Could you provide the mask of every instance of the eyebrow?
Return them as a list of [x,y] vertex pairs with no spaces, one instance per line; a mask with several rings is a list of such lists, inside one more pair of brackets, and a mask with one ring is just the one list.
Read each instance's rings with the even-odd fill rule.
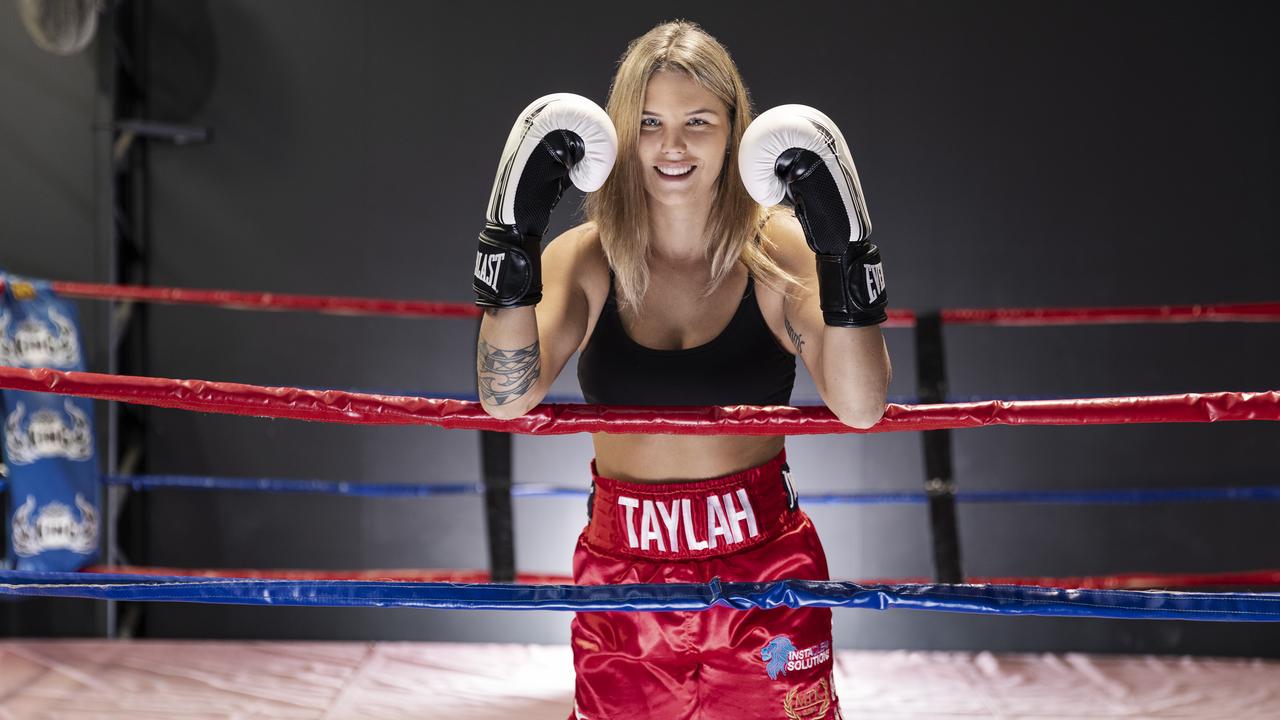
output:
[[[710,114],[715,114],[714,110],[704,108],[692,111],[687,112],[685,116],[705,113]],[[641,114],[646,115],[658,116],[658,114],[648,110],[644,110]]]

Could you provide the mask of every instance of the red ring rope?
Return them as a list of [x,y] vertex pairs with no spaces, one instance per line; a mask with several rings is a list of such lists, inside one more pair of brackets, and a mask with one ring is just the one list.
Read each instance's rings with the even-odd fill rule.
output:
[[113,285],[60,281],[52,281],[51,288],[59,295],[83,299],[137,301],[170,304],[206,305],[232,309],[303,311],[347,315],[366,315],[405,317],[480,317],[481,309],[470,303],[452,303],[429,301],[235,291],[125,285]]
[[942,322],[951,325],[1038,326],[1054,326],[1132,323],[1139,324],[1209,322],[1280,322],[1280,303],[1243,303],[1237,304],[1164,306],[983,309],[951,309],[941,311]]
[[[368,316],[473,318],[481,315],[480,309],[468,303],[275,293],[267,292],[103,284],[53,280],[49,285],[58,294],[73,298],[200,305],[237,309],[320,312],[334,314]],[[1050,326],[1136,323],[1253,322],[1280,322],[1280,302],[1115,307],[950,309],[940,311],[943,322],[951,325]],[[906,310],[891,310],[885,327],[912,327],[917,314]]]
[[1196,393],[1160,396],[1028,401],[992,401],[926,405],[889,405],[881,422],[869,431],[859,431],[842,424],[826,407],[652,407],[542,404],[515,420],[491,418],[477,402],[280,387],[266,387],[236,383],[0,367],[0,388],[69,395],[194,411],[351,424],[429,425],[452,429],[479,429],[538,435],[596,432],[705,435],[788,435],[950,429],[998,425],[1085,425],[1262,420],[1280,420],[1280,391]]

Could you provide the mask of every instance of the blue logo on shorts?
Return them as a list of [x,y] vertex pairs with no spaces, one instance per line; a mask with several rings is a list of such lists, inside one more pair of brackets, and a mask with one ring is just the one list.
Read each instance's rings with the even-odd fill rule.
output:
[[785,675],[789,657],[797,651],[789,636],[777,636],[771,640],[760,651],[761,660],[766,663],[766,669],[770,678],[776,680],[780,674]]

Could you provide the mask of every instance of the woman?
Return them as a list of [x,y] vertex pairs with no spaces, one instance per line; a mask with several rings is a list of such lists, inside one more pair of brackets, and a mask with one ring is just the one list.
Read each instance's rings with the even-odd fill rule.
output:
[[[482,404],[496,418],[519,417],[540,402],[572,354],[579,351],[578,374],[587,402],[609,405],[789,405],[797,355],[803,359],[826,405],[847,425],[867,429],[882,416],[891,365],[877,324],[885,319],[878,252],[863,240],[869,231],[851,159],[843,169],[814,155],[767,156],[773,146],[787,151],[790,136],[774,123],[755,136],[750,157],[739,157],[751,114],[748,93],[726,49],[691,22],[671,22],[655,28],[629,45],[610,90],[607,118],[591,102],[576,96],[548,96],[530,106],[513,131],[499,171],[477,259],[475,289],[484,307],[476,364]],[[589,584],[828,579],[819,537],[789,488],[783,436],[596,435],[590,520],[575,549],[574,581]],[[716,608],[701,613],[580,613],[572,627],[577,686],[574,718],[839,717],[831,675],[831,623],[828,609],[745,611]],[[550,210],[569,181],[587,192],[588,222],[563,234],[537,255]],[[763,198],[771,181],[787,191],[801,217],[760,206],[747,191],[738,166],[740,159],[770,177],[744,179]],[[848,186],[839,247],[831,247],[830,203],[833,179]],[[866,272],[871,295],[842,280]]]

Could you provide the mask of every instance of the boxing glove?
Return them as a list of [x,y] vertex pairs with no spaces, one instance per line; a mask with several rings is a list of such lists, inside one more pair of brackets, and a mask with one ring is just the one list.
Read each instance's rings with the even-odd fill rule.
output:
[[485,227],[480,234],[473,281],[478,306],[504,309],[538,304],[542,294],[540,259],[542,241],[555,206],[570,183],[587,193],[600,188],[614,165],[617,145],[616,133],[605,111],[588,98],[562,92],[539,98],[523,110],[509,135],[497,171],[488,206]]
[[827,326],[860,327],[882,323],[887,319],[885,283],[879,248],[867,241],[872,228],[851,152],[837,127],[825,114],[805,105],[782,105],[769,110],[757,117],[743,134],[739,159],[740,174],[747,190],[760,205],[771,206],[786,200],[792,204],[808,243],[816,255],[820,306]]

